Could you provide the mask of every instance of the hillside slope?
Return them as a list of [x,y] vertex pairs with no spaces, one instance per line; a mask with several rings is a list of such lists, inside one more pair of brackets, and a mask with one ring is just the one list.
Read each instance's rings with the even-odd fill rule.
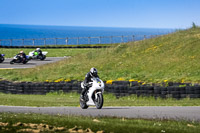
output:
[[70,79],[83,80],[85,75],[90,69],[92,67],[96,67],[99,72],[99,76],[104,80],[115,80],[119,79],[127,80],[134,79],[141,80],[147,82],[160,82],[165,80],[174,81],[196,82],[200,82],[200,28],[193,28],[185,30],[176,32],[171,34],[158,37],[141,41],[127,43],[125,44],[121,44],[116,47],[98,50],[98,52],[91,49],[91,51],[87,53],[82,53],[72,58],[65,60],[59,62],[55,64],[50,64],[38,67],[32,69],[18,70],[10,70],[4,71],[0,70],[0,77],[2,77],[13,80],[36,81],[54,80],[62,78],[65,79]]

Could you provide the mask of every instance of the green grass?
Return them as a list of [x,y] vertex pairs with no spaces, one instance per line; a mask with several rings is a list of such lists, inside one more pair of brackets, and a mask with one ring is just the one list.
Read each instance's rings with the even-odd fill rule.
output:
[[[73,48],[75,49],[71,48],[73,49],[67,48],[55,48],[51,49],[41,49],[42,51],[46,51],[48,52],[47,57],[58,57],[69,56],[73,56],[77,55],[81,53],[87,53],[92,50],[94,51],[98,51],[98,49],[92,48]],[[25,49],[19,48],[1,48],[0,51],[0,53],[5,54],[6,54],[5,57],[7,58],[11,58],[15,56],[17,54],[22,50],[28,55],[28,53],[35,50],[36,49],[23,48]]]
[[119,133],[195,133],[199,132],[200,128],[200,123],[194,122],[181,121],[157,120],[151,120],[133,119],[119,118],[97,117],[70,116],[61,115],[57,115],[25,114],[2,113],[0,113],[0,131],[8,133],[9,132],[21,132],[25,130],[30,132],[30,131],[34,132],[38,131],[47,132],[69,132],[72,128],[76,127],[76,132],[80,131],[81,129],[85,131],[88,127],[91,131],[95,132],[99,131],[103,131],[106,133],[110,132]]
[[188,82],[200,82],[200,28],[192,28],[186,30],[178,31],[174,33],[168,35],[164,35],[156,38],[140,41],[121,44],[115,47],[103,49],[99,49],[98,51],[92,49],[84,53],[82,52],[79,54],[73,56],[73,58],[67,59],[59,62],[55,64],[51,64],[40,66],[34,68],[21,70],[0,70],[0,77],[12,80],[35,81],[55,80],[60,78],[69,79],[83,80],[85,74],[89,71],[91,67],[96,67],[99,71],[99,76],[104,80],[116,80],[119,78],[126,80],[134,79],[141,80],[147,82],[161,82],[164,80],[179,82],[181,81]]
[[[17,106],[31,106],[40,107],[59,106],[73,106],[78,107],[79,105],[79,97],[80,95],[76,93],[49,93],[46,95],[22,95],[6,94],[0,93],[0,105]],[[200,106],[200,99],[191,99],[187,98],[179,100],[174,99],[170,98],[166,99],[162,99],[160,98],[156,99],[152,97],[138,97],[134,95],[118,98],[117,99],[114,95],[105,93],[107,94],[104,94],[104,106]]]

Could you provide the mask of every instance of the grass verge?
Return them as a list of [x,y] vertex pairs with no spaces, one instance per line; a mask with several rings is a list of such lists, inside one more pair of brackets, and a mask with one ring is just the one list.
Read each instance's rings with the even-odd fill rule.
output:
[[163,121],[159,120],[151,120],[133,119],[119,118],[97,117],[89,117],[75,116],[53,115],[30,114],[22,114],[4,113],[0,113],[0,131],[8,133],[9,132],[84,132],[82,131],[89,132],[96,132],[101,133],[105,132],[105,133],[109,132],[120,133],[172,133],[195,133],[199,132],[200,128],[200,123],[193,122],[179,121],[171,121],[167,120]]
[[139,80],[146,82],[152,82],[154,83],[166,81],[181,82],[185,82],[200,83],[200,28],[191,28],[186,30],[178,31],[174,33],[150,39],[122,44],[114,47],[102,49],[95,50],[91,49],[85,52],[79,51],[79,54],[74,55],[72,58],[55,63],[45,65],[34,68],[29,69],[17,70],[0,70],[0,76],[10,80],[27,81],[35,81],[56,80],[61,78],[68,79],[83,80],[85,74],[89,71],[91,67],[96,67],[99,71],[99,75],[104,81],[109,80],[115,80],[119,79],[126,80],[134,79]]
[[[92,50],[93,51],[97,51],[100,49],[92,48],[83,48],[85,49],[81,48],[70,49],[62,48],[55,48],[51,49],[41,49],[42,51],[46,51],[48,52],[47,57],[58,57],[69,56],[73,56],[77,55],[81,53],[87,53]],[[22,50],[28,55],[28,53],[35,50],[36,49],[22,48],[1,48],[0,51],[1,54],[5,54],[6,59],[7,58],[11,58],[15,56],[17,54]]]
[[[78,107],[79,105],[79,97],[80,95],[76,93],[49,93],[46,95],[26,95],[10,94],[6,94],[0,93],[0,105],[17,106],[32,106],[41,107],[60,106],[74,106]],[[138,97],[134,95],[118,98],[117,98],[112,94],[105,93],[104,96],[104,106],[200,106],[200,99],[191,99],[187,98],[179,100],[173,99],[172,98],[164,99],[158,98],[156,99],[152,97]]]

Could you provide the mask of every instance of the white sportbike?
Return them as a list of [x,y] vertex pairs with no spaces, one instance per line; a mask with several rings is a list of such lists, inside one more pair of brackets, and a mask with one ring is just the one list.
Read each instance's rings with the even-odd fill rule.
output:
[[31,59],[37,59],[44,60],[46,58],[46,54],[49,52],[43,51],[41,55],[38,55],[38,52],[32,51],[28,53],[30,54],[29,55]]
[[[90,106],[96,106],[97,109],[101,109],[103,105],[104,99],[103,101],[103,97],[104,87],[105,87],[104,83],[101,79],[97,78],[92,78],[92,82],[89,82],[89,86],[90,86],[88,90],[85,93],[83,97],[85,99],[83,100],[80,99],[80,107],[83,109],[87,109],[89,105]],[[84,83],[82,81],[81,85],[82,89],[84,87]]]

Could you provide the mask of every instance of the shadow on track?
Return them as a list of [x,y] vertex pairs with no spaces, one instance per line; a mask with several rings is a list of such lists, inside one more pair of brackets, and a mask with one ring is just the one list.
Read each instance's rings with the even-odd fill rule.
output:
[[[103,108],[99,110],[113,110],[111,109],[115,110],[118,109],[116,110],[121,109],[131,109],[127,107],[120,107],[122,108],[118,107],[101,107]],[[97,109],[95,108],[87,108],[90,109]]]

